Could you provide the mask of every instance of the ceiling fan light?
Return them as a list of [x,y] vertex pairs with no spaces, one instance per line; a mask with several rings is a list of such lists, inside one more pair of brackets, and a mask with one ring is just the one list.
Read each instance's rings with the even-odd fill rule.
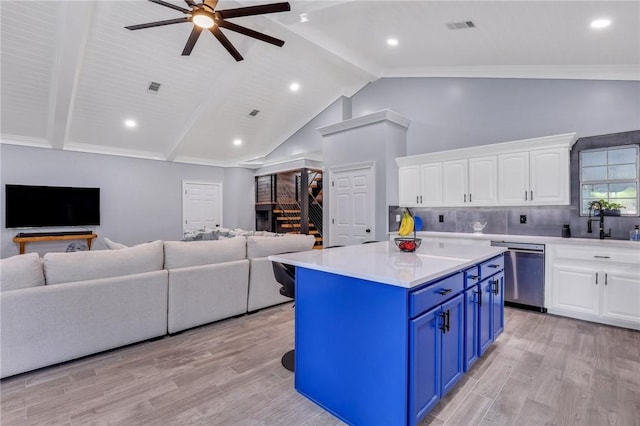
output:
[[199,12],[201,13],[194,14],[192,18],[193,23],[199,27],[206,29],[210,28],[214,26],[214,20],[212,16],[210,16],[210,14],[206,12]]

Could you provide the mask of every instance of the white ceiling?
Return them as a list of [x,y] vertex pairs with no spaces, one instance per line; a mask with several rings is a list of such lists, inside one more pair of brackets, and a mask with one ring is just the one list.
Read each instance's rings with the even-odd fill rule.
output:
[[[1,25],[1,142],[54,148],[226,166],[240,165],[262,158],[339,97],[350,97],[366,84],[381,77],[438,76],[617,79],[640,80],[640,1],[290,1],[292,12],[237,18],[232,21],[286,41],[282,48],[223,30],[245,59],[237,63],[209,32],[203,32],[190,57],[180,56],[192,26],[186,23],[134,31],[125,30],[124,26],[182,17],[180,12],[146,1],[0,1]],[[276,1],[219,1],[218,10]],[[588,27],[591,20],[602,17],[612,19],[611,27],[597,31]],[[474,29],[449,30],[447,23],[473,20]],[[156,95],[146,91],[151,81],[163,84]],[[133,118],[139,125],[133,129],[124,128],[123,120]],[[287,88],[291,82],[298,81],[302,88],[294,94]],[[390,36],[398,39],[399,45],[392,48],[385,43]],[[237,148],[231,142],[239,137],[244,143]],[[166,0],[185,8],[184,0]],[[261,111],[255,118],[248,115],[253,108]],[[300,23],[302,12],[310,19]]]

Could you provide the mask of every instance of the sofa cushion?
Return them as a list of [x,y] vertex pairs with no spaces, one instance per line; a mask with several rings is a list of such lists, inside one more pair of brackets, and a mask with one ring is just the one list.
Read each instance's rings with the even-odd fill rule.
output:
[[128,275],[159,270],[163,269],[163,244],[160,240],[117,250],[102,250],[65,253],[48,253],[43,257],[46,285]]
[[253,236],[247,237],[247,258],[258,258],[283,253],[304,251],[312,249],[316,239],[311,235],[297,234],[286,234],[288,235],[276,238],[267,236]]
[[246,258],[246,242],[245,237],[235,237],[222,240],[202,241],[185,242],[183,241],[164,241],[164,253],[165,257],[164,262],[166,269],[172,269],[185,267],[219,263],[223,262],[239,260]]
[[5,291],[45,285],[45,281],[42,264],[38,253],[27,253],[29,254],[19,255],[0,260],[0,291]]

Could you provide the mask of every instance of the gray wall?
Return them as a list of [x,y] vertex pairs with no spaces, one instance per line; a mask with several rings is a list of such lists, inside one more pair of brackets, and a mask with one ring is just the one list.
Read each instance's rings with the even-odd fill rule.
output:
[[317,129],[324,126],[342,121],[346,103],[344,97],[341,97],[325,109],[319,114],[301,128],[293,135],[266,157],[267,161],[297,155],[303,153],[322,152],[322,137]]
[[246,168],[224,168],[224,174],[223,197],[223,222],[225,227],[232,228],[240,228],[250,230],[255,229],[255,184],[254,171]]
[[[397,202],[398,171],[395,158],[405,155],[406,137],[406,127],[385,120],[326,135],[323,141],[323,160],[326,174],[331,168],[338,166],[355,165],[370,162],[374,162],[375,202],[375,232],[371,239],[382,240],[387,238],[387,206]],[[331,187],[328,181],[325,186],[328,190],[325,194],[323,205],[324,213],[323,218],[324,224],[329,224],[331,220]],[[325,240],[329,240],[329,246],[337,243],[328,239],[329,226],[324,226],[325,232]]]
[[[253,229],[253,174],[248,170],[213,167],[85,153],[8,145],[2,144],[0,148],[0,199],[4,206],[4,185],[8,183],[19,184],[101,187],[101,227],[91,227],[99,236],[93,245],[97,249],[104,248],[103,237],[129,245],[157,239],[174,240],[182,238],[182,180],[194,180],[223,183],[223,224]],[[17,245],[11,240],[19,230],[5,228],[5,208],[1,207],[0,257],[5,258],[18,253]],[[51,251],[64,251],[69,242],[27,243],[27,252],[35,251],[41,254]]]
[[565,133],[574,132],[580,137],[628,131],[640,129],[640,81],[555,80],[529,79],[439,78],[383,78],[363,88],[352,99],[353,116],[357,117],[384,109],[390,109],[410,119],[411,123],[407,135],[407,156],[415,154]]

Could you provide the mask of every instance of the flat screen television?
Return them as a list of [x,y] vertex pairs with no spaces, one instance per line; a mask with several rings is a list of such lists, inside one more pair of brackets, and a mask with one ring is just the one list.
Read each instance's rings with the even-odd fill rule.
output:
[[100,188],[68,187],[39,186],[6,184],[5,189],[5,217],[6,228],[39,227],[68,226],[79,226],[100,225]]

